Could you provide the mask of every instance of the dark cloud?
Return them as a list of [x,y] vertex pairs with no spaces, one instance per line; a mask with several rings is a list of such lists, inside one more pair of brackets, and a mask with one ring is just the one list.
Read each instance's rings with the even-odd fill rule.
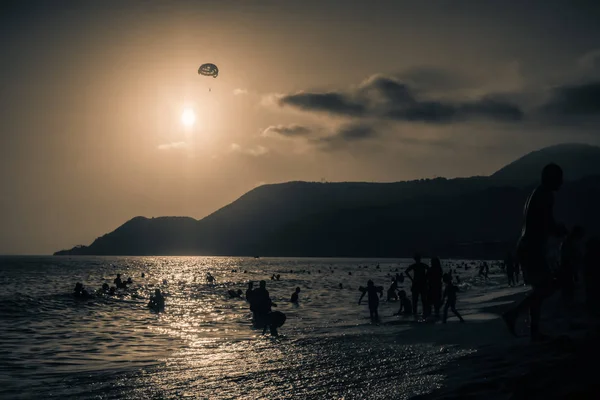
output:
[[[328,136],[310,140],[309,143],[323,151],[331,152],[351,148],[353,144],[363,143],[367,142],[374,146],[386,146],[392,143],[398,144],[403,146],[418,147],[434,147],[444,149],[450,149],[455,147],[460,144],[453,138],[434,137],[406,136],[394,130],[390,131],[390,126],[385,124],[378,124],[374,125],[373,124],[351,124],[343,126],[334,133]],[[464,143],[459,145],[464,147]],[[384,139],[383,142],[378,139]]]
[[342,115],[351,115],[358,116],[363,115],[366,109],[364,104],[354,102],[345,95],[340,93],[331,92],[329,93],[300,93],[284,96],[279,99],[279,104],[291,106],[308,111],[319,111]]
[[494,119],[508,121],[518,121],[524,118],[524,112],[516,105],[506,101],[492,98],[484,98],[471,103],[465,103],[461,105],[460,112],[473,116],[480,115],[480,116]]
[[311,140],[311,143],[325,151],[332,151],[339,150],[346,147],[349,143],[364,141],[377,136],[377,132],[375,127],[365,124],[349,124],[342,127],[332,135]]
[[416,103],[415,97],[410,88],[405,84],[388,77],[382,76],[376,76],[369,79],[360,86],[360,96],[364,101],[368,100],[369,95],[373,94],[380,100],[381,100],[400,105],[411,105]]
[[307,127],[293,124],[294,125],[284,125],[270,126],[263,131],[263,136],[280,137],[299,137],[306,136],[312,133],[311,129]]
[[551,116],[600,116],[600,81],[596,81],[583,84],[564,86],[558,88],[554,90],[550,99],[547,103],[542,106],[542,111]]
[[397,120],[417,122],[441,123],[459,119],[458,116],[459,113],[458,108],[450,104],[433,101],[425,101],[410,105],[409,107],[396,107],[385,112],[384,115],[389,118]]
[[367,139],[372,137],[376,135],[376,131],[372,126],[357,124],[359,125],[350,125],[342,127],[337,134],[338,137],[347,141],[355,141]]
[[423,98],[407,84],[386,76],[376,76],[367,80],[355,90],[347,92],[311,93],[301,93],[284,96],[279,100],[279,104],[291,106],[307,111],[323,112],[351,117],[368,117],[388,119],[400,121],[435,123],[447,123],[482,118],[503,121],[520,121],[524,115],[519,106],[508,101],[489,97],[472,101],[450,100],[435,100]]

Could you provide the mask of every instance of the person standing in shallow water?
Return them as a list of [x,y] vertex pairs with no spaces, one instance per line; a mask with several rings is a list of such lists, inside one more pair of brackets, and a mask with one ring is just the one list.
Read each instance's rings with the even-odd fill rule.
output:
[[406,295],[406,293],[403,289],[399,293],[400,307],[397,313],[393,314],[394,316],[399,315],[403,315],[405,316],[412,315],[412,311],[413,311],[411,302],[410,301]]
[[[360,287],[359,290],[363,292],[358,302],[359,306],[365,294],[368,294],[368,302],[370,314],[371,321],[375,323],[379,321],[378,309],[379,303],[379,298],[382,297],[383,295],[383,286],[375,286],[372,280],[368,280],[367,287]],[[377,295],[379,292],[379,297]]]
[[[406,276],[412,281],[412,285],[411,289],[412,293],[412,303],[414,316],[417,317],[417,304],[420,296],[421,297],[423,314],[427,316],[427,270],[430,268],[425,264],[421,262],[421,255],[417,253],[414,256],[415,263],[409,266],[405,271]],[[410,272],[414,272],[411,278]]]
[[428,314],[432,313],[431,312],[431,308],[433,307],[436,316],[439,316],[442,303],[442,280],[443,272],[440,261],[438,257],[433,257],[431,260],[431,266],[427,272],[427,277],[428,291],[427,295],[428,301]]
[[266,288],[266,281],[261,280],[258,289],[253,290],[251,298],[251,309],[254,313],[256,326],[263,327],[268,323],[268,316],[272,309],[272,307],[276,307],[276,304],[273,303],[271,299],[268,291]]
[[291,296],[290,302],[296,304],[298,304],[299,298],[299,294],[301,290],[300,287],[296,287],[295,291]]
[[253,290],[253,282],[251,281],[248,282],[248,287],[245,293],[245,297],[248,302],[251,302],[251,298]]
[[121,288],[123,285],[121,277],[121,274],[117,274],[117,275],[113,282],[117,288]]
[[456,306],[458,287],[453,284],[451,276],[448,274],[444,274],[443,279],[446,286],[443,294],[443,298],[447,300],[444,308],[443,317],[443,323],[446,323],[448,314],[448,309],[450,308],[454,314],[458,317],[461,323],[465,322],[460,313],[456,310]]
[[559,190],[563,182],[563,171],[557,164],[548,164],[542,170],[541,185],[537,187],[527,199],[524,210],[524,222],[522,232],[517,247],[517,256],[523,275],[524,283],[532,286],[532,291],[525,299],[503,315],[504,320],[510,332],[516,336],[515,327],[517,316],[523,311],[529,309],[531,320],[530,332],[532,341],[539,341],[547,339],[547,336],[540,332],[540,325],[541,311],[544,300],[555,291],[554,279],[546,259],[548,237],[553,236],[561,237],[567,234],[566,228],[554,220],[553,212],[554,200],[554,192]]

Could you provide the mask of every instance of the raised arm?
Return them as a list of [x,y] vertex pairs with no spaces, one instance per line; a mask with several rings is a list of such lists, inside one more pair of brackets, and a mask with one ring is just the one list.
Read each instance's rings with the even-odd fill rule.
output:
[[413,281],[413,279],[409,273],[410,272],[414,270],[414,264],[410,266],[404,271],[406,272],[404,272],[407,277],[412,281]]
[[358,304],[360,305],[362,300],[366,293],[366,291],[363,291],[359,299]]

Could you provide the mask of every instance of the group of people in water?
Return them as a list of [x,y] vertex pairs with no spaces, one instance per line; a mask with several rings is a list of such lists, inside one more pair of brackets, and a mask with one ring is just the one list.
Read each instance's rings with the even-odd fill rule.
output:
[[[248,287],[245,294],[246,298],[250,305],[250,310],[253,316],[253,322],[256,327],[263,327],[263,335],[269,329],[272,336],[278,336],[278,332],[277,329],[283,325],[286,319],[286,317],[284,313],[277,311],[272,311],[272,307],[277,307],[277,304],[273,302],[266,287],[266,281],[260,280],[258,288],[254,288],[252,280],[248,283]],[[300,288],[296,288],[291,300],[296,303],[298,302],[298,293],[300,292]]]
[[[431,257],[431,267],[422,262],[421,254],[415,254],[413,263],[405,270],[403,275],[398,274],[392,279],[392,283],[387,292],[387,301],[399,300],[401,306],[395,315],[413,316],[418,319],[417,313],[419,300],[422,304],[422,314],[424,318],[434,317],[439,318],[442,305],[446,299],[442,320],[446,324],[449,309],[464,323],[464,319],[456,309],[456,303],[458,287],[454,284],[451,273],[443,273],[439,257]],[[359,306],[363,298],[367,295],[370,317],[374,323],[379,321],[378,307],[380,298],[383,297],[383,286],[375,286],[372,280],[368,280],[366,287],[358,287],[362,294],[358,301]],[[399,283],[404,282],[404,275],[411,281],[412,302],[404,290],[397,291]]]
[[89,298],[97,296],[106,295],[113,296],[117,294],[117,289],[127,289],[129,285],[134,284],[132,279],[130,276],[125,282],[121,278],[121,274],[117,274],[116,278],[113,280],[114,286],[110,286],[106,282],[102,284],[101,288],[94,292],[96,293],[91,293],[85,288],[81,282],[77,282],[74,289],[73,295],[77,298]]
[[[106,282],[102,284],[101,288],[94,293],[90,293],[81,282],[77,282],[74,289],[73,294],[77,299],[89,299],[98,296],[115,296],[118,294],[117,289],[128,289],[128,287],[134,283],[130,276],[126,281],[122,281],[121,274],[117,274],[115,279],[113,280],[114,286],[110,286]],[[164,311],[165,303],[164,295],[162,293],[160,289],[156,288],[147,305],[149,308],[157,312]],[[142,272],[142,278],[146,275]]]

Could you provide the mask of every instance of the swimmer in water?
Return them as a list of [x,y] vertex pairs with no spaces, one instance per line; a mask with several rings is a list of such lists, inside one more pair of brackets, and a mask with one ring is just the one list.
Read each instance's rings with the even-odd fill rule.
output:
[[242,290],[239,289],[236,291],[232,289],[231,288],[228,292],[229,297],[233,299],[234,298],[241,298],[242,294],[243,294]]
[[103,283],[101,288],[99,290],[98,288],[97,294],[100,295],[104,294],[108,294],[110,289],[108,283]]
[[74,290],[74,296],[78,298],[87,298],[91,297],[90,295],[84,287],[82,283],[78,282],[77,282],[75,287]]
[[164,311],[165,303],[165,301],[160,289],[155,289],[155,293],[153,297],[152,295],[148,304],[148,307],[157,312]]
[[300,287],[296,287],[295,292],[292,294],[290,302],[296,304],[298,304],[299,299],[298,297],[301,290]]

